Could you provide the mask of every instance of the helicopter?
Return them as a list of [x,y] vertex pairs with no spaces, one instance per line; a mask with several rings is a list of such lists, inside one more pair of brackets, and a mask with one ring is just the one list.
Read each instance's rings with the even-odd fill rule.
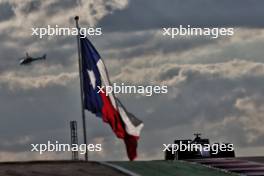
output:
[[31,62],[39,60],[45,60],[46,58],[46,54],[42,55],[44,56],[36,57],[32,57],[28,55],[30,54],[26,53],[26,57],[20,59],[20,65],[26,65],[31,64]]

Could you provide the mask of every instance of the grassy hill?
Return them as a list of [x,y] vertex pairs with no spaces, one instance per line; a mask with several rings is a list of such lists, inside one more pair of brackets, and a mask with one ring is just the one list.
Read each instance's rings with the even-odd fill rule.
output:
[[[106,176],[126,176],[127,174],[121,172],[115,169],[103,164],[96,162],[91,162],[78,161],[74,162],[70,161],[34,161],[30,162],[12,162],[0,163],[0,176],[65,176]],[[235,174],[226,173],[215,169],[208,168],[198,164],[192,164],[187,162],[175,161],[171,162],[165,161],[141,161],[129,162],[121,161],[119,162],[109,162],[112,164],[117,165],[140,175],[145,176],[235,176]]]
[[96,162],[87,162],[79,161],[75,162],[69,161],[32,161],[30,162],[12,162],[0,163],[0,176],[107,176],[128,176],[114,169],[100,164]]
[[188,163],[189,162],[177,161],[137,161],[133,162],[110,162],[113,164],[120,166],[136,173],[143,176],[234,176],[237,174],[232,174],[228,173],[218,170],[202,166],[203,165]]

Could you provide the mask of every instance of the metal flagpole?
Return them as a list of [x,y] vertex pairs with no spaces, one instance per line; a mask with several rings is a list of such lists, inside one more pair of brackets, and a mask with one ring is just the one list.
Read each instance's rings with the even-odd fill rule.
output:
[[82,58],[80,48],[80,39],[79,26],[78,22],[79,18],[79,16],[77,16],[74,18],[76,23],[76,27],[78,30],[77,40],[78,54],[79,60],[78,58],[79,65],[79,69],[80,85],[81,102],[82,114],[83,131],[84,145],[85,143],[86,147],[85,160],[88,161],[88,153],[87,144],[86,127],[85,111],[84,108],[84,98],[83,87],[83,83],[82,66]]

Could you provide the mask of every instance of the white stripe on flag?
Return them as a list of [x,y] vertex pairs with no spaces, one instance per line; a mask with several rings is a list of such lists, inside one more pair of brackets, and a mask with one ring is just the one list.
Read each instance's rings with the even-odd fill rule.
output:
[[128,134],[135,136],[140,136],[140,133],[144,125],[143,123],[139,124],[138,126],[134,126],[132,122],[131,122],[129,117],[128,116],[126,112],[123,108],[124,107],[118,106],[120,115],[122,119],[126,126],[126,130]]
[[[100,58],[98,62],[97,61],[97,66],[99,70],[102,80],[102,82],[103,82],[105,86],[111,86],[110,83],[108,76],[106,72],[106,68],[102,60]],[[113,93],[109,94],[110,100],[114,108],[117,109],[116,102],[113,94],[111,94]]]
[[87,69],[88,74],[93,88],[95,89],[96,85],[96,79],[93,71],[91,69],[91,71]]
[[[142,124],[144,123],[139,124],[138,126],[134,126],[127,114],[126,112],[121,106],[117,105],[114,94],[112,92],[108,94],[108,95],[112,104],[115,109],[119,111],[121,117],[126,127],[126,132],[131,135],[135,136],[139,136],[140,134],[140,132],[144,125]],[[101,76],[102,82],[105,86],[111,86],[110,83],[106,70],[106,68],[102,60],[100,58],[98,62],[97,61],[97,66],[99,70]]]

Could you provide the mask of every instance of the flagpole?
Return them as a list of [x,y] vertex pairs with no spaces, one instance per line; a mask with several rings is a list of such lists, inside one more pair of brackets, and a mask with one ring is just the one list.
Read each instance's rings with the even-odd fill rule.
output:
[[83,132],[83,139],[85,146],[86,144],[85,151],[85,161],[88,161],[88,153],[87,144],[86,127],[86,122],[84,106],[84,100],[83,85],[82,64],[82,60],[80,48],[80,39],[79,26],[78,22],[79,18],[79,16],[77,16],[74,18],[76,23],[76,27],[78,30],[77,40],[78,54],[79,71],[80,85],[81,104],[82,112],[82,116]]

